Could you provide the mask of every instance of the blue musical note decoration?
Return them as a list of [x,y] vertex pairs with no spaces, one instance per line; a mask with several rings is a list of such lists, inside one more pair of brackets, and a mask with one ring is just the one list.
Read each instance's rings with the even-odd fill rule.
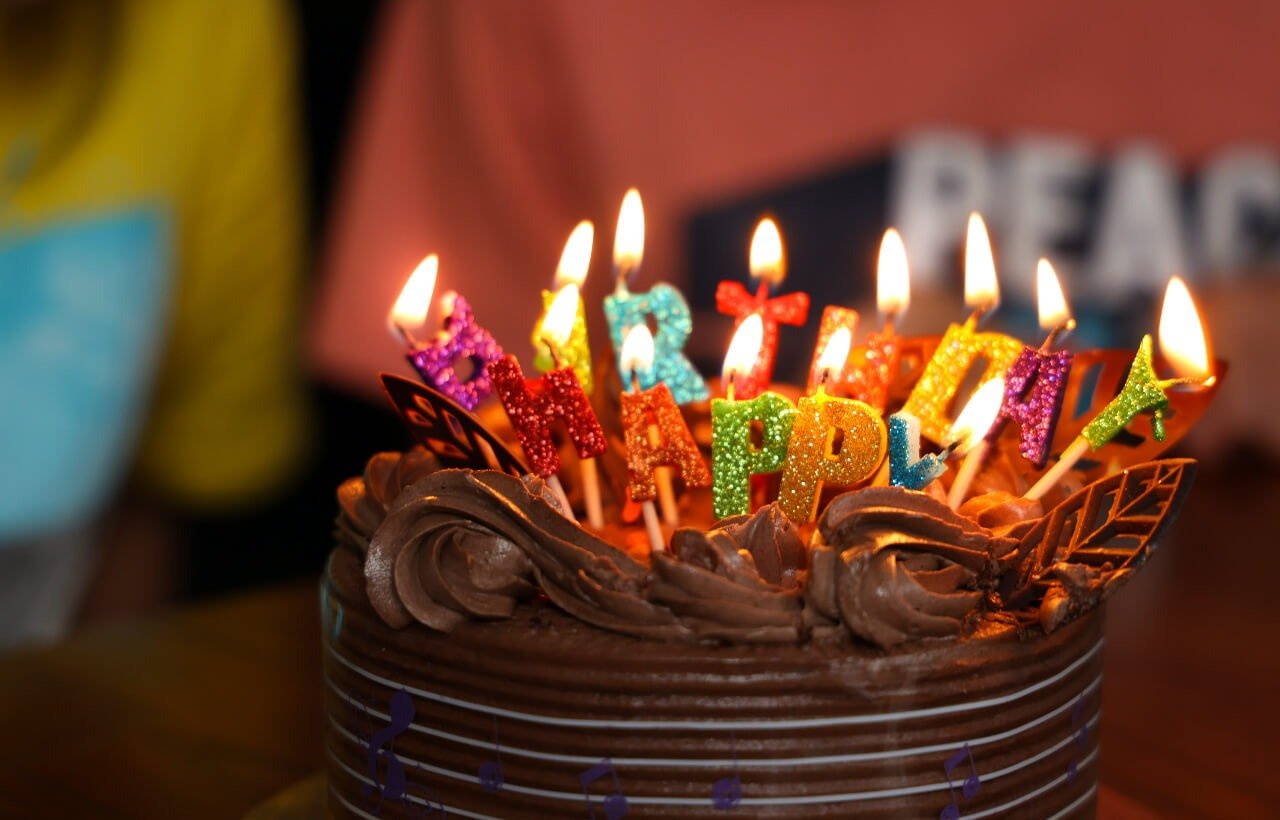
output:
[[[402,689],[392,694],[389,706],[390,723],[371,737],[368,748],[367,757],[368,772],[373,784],[365,786],[365,795],[369,797],[376,788],[380,796],[379,808],[384,800],[397,801],[405,798],[407,783],[404,766],[394,753],[393,746],[395,739],[409,729],[415,714],[414,704],[408,693]],[[385,755],[386,762],[384,775],[379,786],[378,760],[380,755]]]
[[478,772],[478,776],[481,787],[486,793],[495,794],[502,789],[505,777],[501,756],[501,751],[496,714],[493,718],[492,738],[493,746],[496,758],[481,764]]
[[614,792],[606,796],[601,803],[606,820],[619,820],[626,815],[629,809],[627,800],[622,791],[617,773],[610,759],[606,758],[599,763],[580,773],[579,778],[589,817],[593,820],[598,820],[588,789],[591,784],[607,776],[612,776]]
[[741,803],[743,789],[738,766],[736,750],[736,733],[731,733],[731,749],[733,761],[733,775],[716,780],[713,784],[711,794],[712,805],[717,809],[724,810],[733,809]]
[[962,784],[961,793],[965,799],[971,799],[979,794],[981,783],[969,745],[965,743],[962,748],[953,754],[944,764],[944,770],[951,796],[951,803],[942,809],[940,813],[940,820],[959,820],[960,816],[959,799],[956,794],[952,774],[967,758],[971,767],[971,774],[966,776]]
[[1085,697],[1082,693],[1078,698],[1072,712],[1072,725],[1076,738],[1077,750],[1072,752],[1072,757],[1068,764],[1067,777],[1068,784],[1073,784],[1076,778],[1079,760],[1087,747],[1087,725],[1084,721],[1083,712],[1085,705]]

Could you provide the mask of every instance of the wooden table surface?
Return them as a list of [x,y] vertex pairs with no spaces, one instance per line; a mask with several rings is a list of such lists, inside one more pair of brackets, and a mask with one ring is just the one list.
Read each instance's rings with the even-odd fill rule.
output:
[[[58,647],[0,657],[0,817],[237,817],[321,767],[321,695],[316,584],[307,583],[253,593],[146,622],[99,628]],[[1104,815],[1127,816],[1148,811],[1161,816],[1263,817],[1280,815],[1280,710],[1275,703],[1280,690],[1280,541],[1272,531],[1280,503],[1280,476],[1246,482],[1205,476],[1176,528],[1144,571],[1110,606],[1104,699],[1102,774]]]

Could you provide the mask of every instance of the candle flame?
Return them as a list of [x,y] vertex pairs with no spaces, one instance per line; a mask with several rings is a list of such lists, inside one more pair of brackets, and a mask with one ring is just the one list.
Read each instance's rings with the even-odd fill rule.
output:
[[1041,328],[1047,331],[1070,326],[1072,322],[1071,312],[1055,270],[1047,259],[1040,258],[1037,265],[1037,287],[1039,322]]
[[831,334],[819,358],[817,367],[820,381],[824,381],[828,379],[840,379],[846,366],[852,342],[852,336],[848,327],[841,326]]
[[420,262],[406,282],[388,315],[387,321],[393,335],[400,339],[401,329],[410,330],[420,328],[425,322],[435,287],[438,273],[438,255],[430,254]]
[[558,293],[547,310],[541,326],[541,334],[557,347],[564,347],[569,341],[578,312],[580,300],[580,292],[577,285],[567,283]]
[[555,278],[555,287],[559,289],[571,284],[581,287],[588,275],[594,240],[594,226],[590,220],[582,220],[574,229],[567,240],[557,267]]
[[751,276],[757,279],[762,279],[772,285],[776,285],[782,282],[786,274],[786,264],[785,253],[777,224],[771,217],[764,217],[759,221],[754,232],[750,247],[749,259]]
[[1192,297],[1184,281],[1177,275],[1170,280],[1166,290],[1159,323],[1158,334],[1160,349],[1178,377],[1201,379],[1209,378],[1212,374],[1205,331]]
[[624,377],[637,373],[645,372],[651,369],[655,353],[653,337],[647,325],[640,324],[631,328],[625,337],[620,356],[620,368]]
[[957,448],[959,454],[965,453],[978,443],[989,431],[996,419],[1004,396],[1005,386],[1003,377],[998,377],[984,383],[978,388],[957,417],[949,433],[949,443],[960,442]]
[[722,371],[722,380],[727,383],[736,377],[744,376],[752,370],[759,355],[763,341],[763,324],[759,314],[751,314],[740,324],[733,337],[726,354]]
[[899,316],[905,312],[909,304],[910,294],[909,268],[905,245],[899,232],[892,227],[885,232],[880,246],[877,273],[877,306],[880,313],[889,316]]
[[966,237],[965,252],[964,299],[966,306],[974,310],[992,310],[998,305],[1000,296],[992,249],[987,229],[983,219],[977,212],[972,212],[969,218]]
[[613,264],[619,277],[624,277],[641,265],[643,256],[645,236],[645,219],[642,201],[638,190],[634,187],[625,192],[620,209],[615,235],[613,254]]

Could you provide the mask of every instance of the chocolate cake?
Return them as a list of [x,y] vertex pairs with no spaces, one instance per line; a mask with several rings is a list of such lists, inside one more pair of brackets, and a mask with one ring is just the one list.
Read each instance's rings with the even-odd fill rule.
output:
[[[405,418],[432,426],[431,449],[378,455],[339,491],[338,541],[322,584],[329,807],[338,817],[686,817],[1091,816],[1097,789],[1104,600],[1142,565],[1190,486],[1195,464],[1173,458],[1136,465],[1093,481],[1045,509],[992,486],[956,512],[930,493],[876,485],[834,496],[812,526],[798,529],[770,502],[749,515],[711,522],[703,490],[686,494],[686,526],[672,534],[668,549],[648,554],[621,524],[598,534],[574,522],[539,478],[519,475],[499,440],[466,420],[443,423],[420,401]],[[475,450],[501,469],[480,469]]]

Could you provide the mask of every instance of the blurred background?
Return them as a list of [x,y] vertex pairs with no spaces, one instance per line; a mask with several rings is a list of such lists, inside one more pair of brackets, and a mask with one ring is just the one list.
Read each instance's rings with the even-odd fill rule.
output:
[[[400,2],[334,4],[192,0],[0,0],[0,646],[51,639],[83,626],[249,586],[317,574],[330,547],[334,488],[375,452],[409,443],[378,391],[378,371],[410,372],[384,318],[407,276],[427,252],[440,254],[440,288],[459,288],[506,348],[521,355],[566,237],[580,218],[595,220],[598,240],[586,294],[595,351],[607,350],[599,301],[612,287],[608,258],[619,200],[630,185],[643,193],[648,231],[638,290],[663,279],[682,286],[696,311],[691,354],[708,374],[717,371],[731,325],[713,309],[715,282],[746,278],[750,229],[764,211],[777,217],[791,261],[787,289],[873,314],[875,248],[886,225],[902,229],[912,264],[913,303],[903,330],[935,333],[962,314],[959,258],[966,214],[977,208],[989,218],[1005,299],[997,321],[1031,338],[1036,257],[1051,257],[1082,323],[1074,344],[1128,346],[1155,326],[1159,296],[1170,274],[1184,274],[1199,299],[1217,356],[1230,359],[1233,373],[1189,445],[1211,470],[1273,472],[1280,433],[1270,422],[1280,282],[1280,7],[1266,3],[777,2]],[[813,309],[808,327],[783,329],[779,376],[800,378],[822,313]]]

